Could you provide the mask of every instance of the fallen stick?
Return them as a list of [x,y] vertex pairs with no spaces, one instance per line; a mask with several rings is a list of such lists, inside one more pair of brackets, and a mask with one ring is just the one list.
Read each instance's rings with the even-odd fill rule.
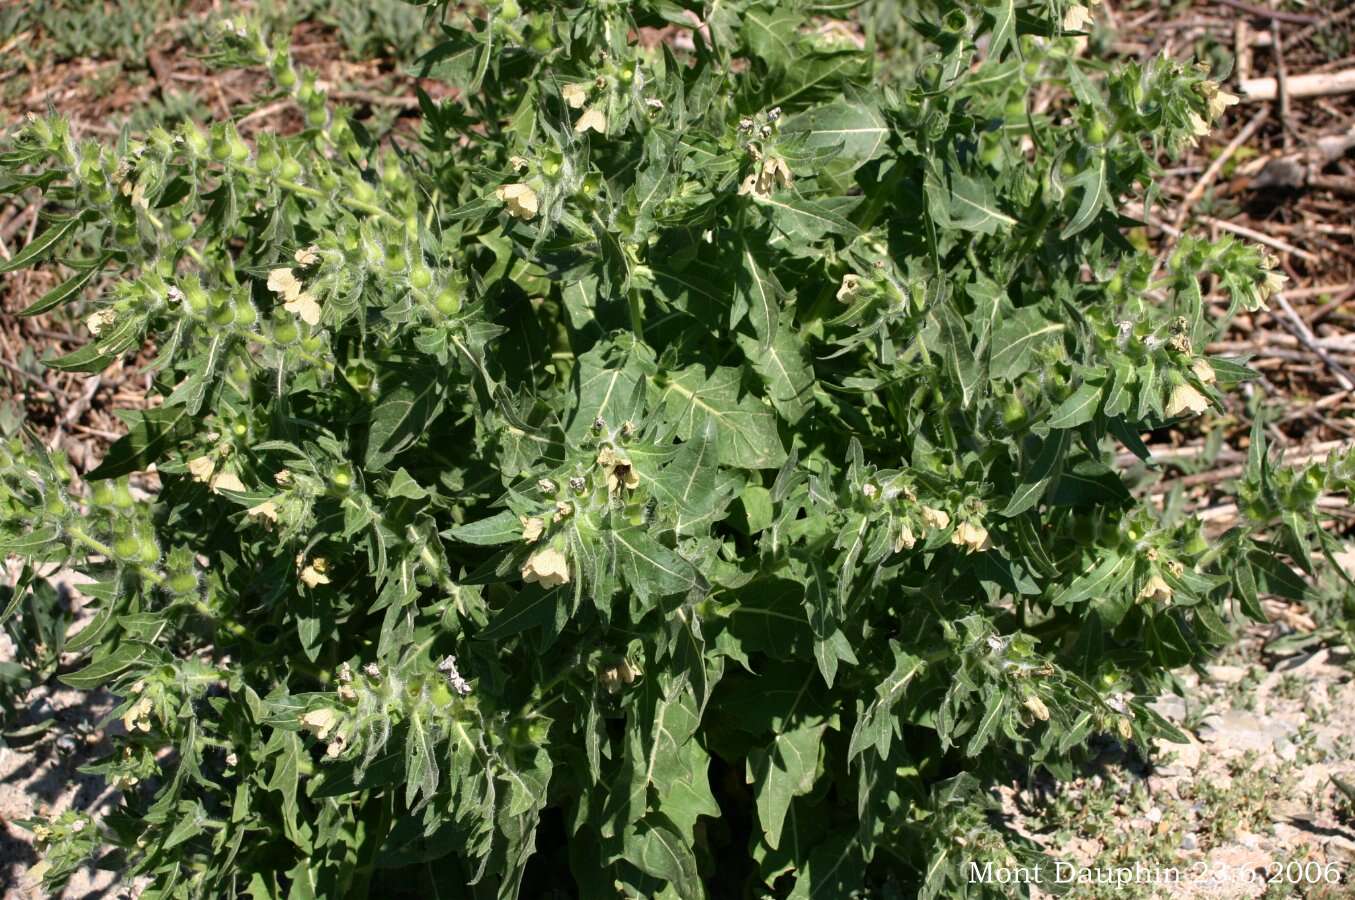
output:
[[[1311,97],[1355,92],[1355,68],[1335,72],[1292,75],[1286,79],[1286,92],[1291,97]],[[1239,93],[1244,101],[1266,101],[1275,100],[1279,93],[1278,81],[1273,77],[1247,79],[1239,83]]]

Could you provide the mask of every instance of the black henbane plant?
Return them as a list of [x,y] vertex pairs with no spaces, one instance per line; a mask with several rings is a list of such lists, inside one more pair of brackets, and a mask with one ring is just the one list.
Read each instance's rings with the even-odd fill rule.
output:
[[[1168,60],[1106,67],[1080,53],[1080,7],[924,4],[906,18],[886,4],[503,2],[475,14],[434,8],[446,38],[420,65],[457,89],[446,103],[422,95],[422,131],[380,144],[249,23],[229,21],[220,32],[223,63],[264,66],[304,113],[306,131],[245,141],[229,121],[101,143],[74,140],[59,117],[29,121],[4,153],[8,191],[41,190],[49,227],[4,269],[59,256],[75,274],[25,312],[49,311],[102,284],[87,346],[48,365],[88,373],[152,339],[157,395],[97,469],[76,478],[62,457],[13,444],[5,454],[2,550],[28,560],[3,610],[34,680],[52,674],[63,651],[85,657],[62,681],[120,697],[114,753],[93,767],[123,792],[119,810],[98,822],[70,813],[35,827],[51,885],[109,845],[101,864],[151,880],[152,896],[743,897],[951,896],[966,890],[967,865],[1034,853],[992,827],[984,806],[984,780],[1043,765],[1058,773],[1090,735],[1138,741],[1173,731],[1138,699],[1225,640],[1239,612],[1259,617],[1258,591],[1303,592],[1316,494],[1355,475],[1350,459],[1306,472],[1271,471],[1258,430],[1236,529],[1206,542],[1199,522],[1136,497],[1114,464],[1117,449],[1207,409],[1249,370],[1196,352],[1219,327],[1201,306],[1204,279],[1252,310],[1279,286],[1264,254],[1231,241],[1181,240],[1161,271],[1123,236],[1122,197],[1151,196],[1156,160],[1201,135],[1229,98],[1201,73]],[[56,561],[90,572],[94,617],[73,635],[43,573]],[[160,487],[149,503],[134,501],[125,476],[154,466]]]

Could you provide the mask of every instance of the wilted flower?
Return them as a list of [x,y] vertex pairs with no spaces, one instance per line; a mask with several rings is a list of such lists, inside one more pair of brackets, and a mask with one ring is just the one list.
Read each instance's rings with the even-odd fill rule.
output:
[[841,302],[848,302],[858,293],[861,284],[861,280],[860,276],[853,273],[849,273],[844,275],[840,286],[836,294],[837,300]]
[[538,550],[531,555],[522,566],[521,573],[524,583],[539,583],[546,587],[552,587],[568,583],[570,579],[568,560],[562,552],[552,547],[547,547]]
[[316,246],[313,245],[307,248],[297,250],[294,256],[295,262],[303,268],[307,268],[314,265],[320,261],[320,257]]
[[1160,575],[1155,573],[1149,579],[1139,594],[1139,598],[1150,602],[1169,603],[1173,595],[1173,589]]
[[525,172],[530,166],[529,160],[519,155],[515,155],[509,158],[509,163],[516,173],[520,173]]
[[988,531],[980,525],[967,521],[961,522],[951,537],[951,543],[957,546],[964,546],[968,552],[977,552],[986,550],[991,548]]
[[472,687],[464,678],[459,671],[456,662],[456,657],[448,654],[439,664],[437,668],[446,677],[449,687],[464,697],[472,692]]
[[872,483],[868,482],[862,485],[861,490],[862,494],[868,499],[873,499],[877,497],[879,493],[878,487]]
[[605,135],[607,128],[607,120],[604,112],[595,106],[585,111],[574,124],[574,132],[581,134],[590,130]]
[[1035,695],[1032,695],[1024,699],[1023,705],[1040,721],[1048,721],[1050,714],[1048,708],[1041,698]]
[[1166,413],[1169,417],[1175,417],[1187,413],[1198,414],[1204,412],[1209,406],[1209,399],[1193,386],[1187,383],[1181,383],[1174,388],[1167,406]]
[[519,518],[523,528],[523,540],[528,543],[533,543],[539,538],[544,529],[544,521],[538,517],[526,517],[524,516]]
[[233,751],[231,751],[226,754],[224,761],[228,767],[235,767],[238,763],[238,755]]
[[150,713],[154,707],[150,697],[143,696],[124,713],[123,720],[124,726],[128,732],[140,731],[148,733],[151,729]]
[[308,588],[313,588],[319,585],[331,583],[327,574],[328,566],[327,560],[322,557],[314,557],[306,561],[303,554],[298,554],[296,561],[300,571],[300,579]]
[[572,515],[574,511],[573,504],[565,501],[557,501],[553,520],[557,523]]
[[277,485],[281,487],[287,487],[291,485],[292,481],[292,474],[289,470],[284,468],[278,471],[274,476],[274,480]]
[[651,97],[652,98],[646,98],[645,103],[651,114],[662,111],[665,107],[664,103],[660,99]]
[[739,195],[755,194],[764,198],[779,189],[790,187],[795,179],[786,162],[778,157],[769,156],[762,159],[759,166],[755,167],[756,171],[744,179],[739,191]]
[[580,109],[587,103],[588,95],[588,85],[581,83],[572,83],[564,85],[561,89],[562,96],[568,106],[574,109]]
[[537,481],[537,486],[538,490],[545,494],[553,494],[557,491],[557,486],[555,482],[548,478],[542,478]]
[[624,659],[619,662],[603,669],[599,675],[599,680],[610,694],[615,694],[622,690],[623,685],[628,685],[634,682],[636,675],[636,671],[628,660]]
[[529,220],[535,217],[539,210],[539,202],[537,194],[529,185],[522,183],[512,183],[500,186],[496,190],[496,196],[506,207],[511,216],[525,220]]
[[98,336],[115,322],[117,317],[116,313],[112,308],[107,308],[95,312],[86,318],[86,325],[90,333],[95,336]]
[[926,527],[941,530],[946,529],[950,523],[950,517],[945,511],[924,505],[921,511],[921,517],[923,522]]
[[1207,359],[1199,358],[1192,363],[1192,371],[1202,384],[1211,385],[1216,382],[1216,374],[1211,364]]

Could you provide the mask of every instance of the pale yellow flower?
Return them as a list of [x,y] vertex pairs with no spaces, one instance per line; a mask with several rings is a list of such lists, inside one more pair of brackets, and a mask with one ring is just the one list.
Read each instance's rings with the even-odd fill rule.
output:
[[271,499],[260,503],[246,511],[246,516],[263,524],[275,524],[278,520],[278,513],[275,504]]
[[904,522],[901,526],[899,532],[894,541],[894,550],[896,553],[906,549],[912,549],[916,543],[916,538],[911,528],[908,523]]
[[961,522],[951,537],[951,543],[957,546],[962,546],[969,552],[977,552],[986,550],[992,547],[988,532],[983,526],[967,522]]
[[186,465],[192,477],[195,481],[206,483],[211,479],[216,467],[215,461],[209,457],[205,456],[200,456],[190,460]]
[[314,710],[310,710],[301,717],[301,722],[303,729],[312,731],[318,739],[325,740],[333,729],[337,726],[339,719],[338,714],[331,708],[320,708]]
[[274,293],[281,295],[285,299],[289,299],[297,295],[302,290],[302,286],[291,268],[282,267],[271,270],[267,280],[267,288]]
[[544,529],[544,521],[538,517],[525,517],[519,517],[523,528],[523,540],[528,543],[533,543],[539,538]]
[[576,109],[580,109],[587,103],[588,97],[588,85],[580,83],[572,83],[563,85],[561,91],[562,97],[570,108]]
[[297,250],[294,256],[295,262],[303,268],[307,268],[314,265],[320,261],[320,257],[316,246],[313,245],[307,248]]
[[235,473],[228,471],[223,471],[210,478],[209,485],[212,492],[219,493],[224,490],[243,492],[248,490]]
[[1193,111],[1188,112],[1188,120],[1191,127],[1192,135],[1196,138],[1205,136],[1209,134],[1211,130],[1209,123],[1204,120],[1201,116]]
[[331,583],[327,574],[328,566],[327,560],[322,557],[316,557],[304,562],[303,556],[298,554],[297,563],[300,569],[300,580],[308,587],[313,588],[319,585]]
[[924,506],[921,511],[921,517],[923,522],[926,527],[941,530],[946,529],[950,523],[950,517],[945,511],[930,507]]
[[1074,3],[1066,10],[1062,23],[1063,31],[1082,31],[1086,25],[1093,20],[1089,9],[1080,3]]
[[321,314],[321,306],[309,292],[303,291],[292,298],[284,302],[284,309],[296,316],[310,326],[314,326],[319,323]]
[[529,185],[522,183],[513,183],[497,187],[496,196],[505,206],[511,215],[519,219],[530,220],[538,214],[539,208],[539,200],[537,194]]
[[545,547],[534,552],[526,561],[520,570],[524,583],[539,583],[546,587],[552,587],[568,583],[570,579],[568,560],[562,552],[552,547]]
[[1181,383],[1174,388],[1167,406],[1166,413],[1169,417],[1180,416],[1188,412],[1198,414],[1203,412],[1209,408],[1209,399],[1193,386],[1187,383]]
[[578,119],[574,126],[574,131],[581,134],[590,130],[602,135],[606,135],[607,123],[605,113],[595,106],[585,111]]

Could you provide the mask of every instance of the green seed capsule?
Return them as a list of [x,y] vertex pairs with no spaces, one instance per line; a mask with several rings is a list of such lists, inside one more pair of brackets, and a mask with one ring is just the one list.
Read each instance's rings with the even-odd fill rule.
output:
[[114,497],[113,504],[116,508],[125,510],[131,508],[135,505],[135,501],[126,483],[119,483],[114,490]]
[[462,297],[461,292],[452,288],[445,288],[434,298],[434,304],[438,311],[445,315],[453,315],[460,311],[462,304]]
[[138,556],[141,548],[140,541],[131,535],[127,535],[119,538],[114,542],[113,547],[114,552],[117,556],[128,559],[133,559]]
[[213,309],[210,316],[210,321],[214,324],[224,326],[232,324],[235,320],[235,310],[233,304],[227,303],[222,303]]
[[289,181],[294,181],[300,177],[302,170],[301,165],[294,159],[288,158],[283,160],[279,169],[279,174],[282,179]]
[[256,312],[252,304],[247,300],[241,300],[236,305],[234,311],[234,322],[238,324],[247,326],[253,324],[257,318]]
[[327,120],[327,112],[323,107],[317,106],[308,110],[306,114],[306,121],[309,126],[318,128],[323,126]]
[[173,575],[167,580],[166,585],[171,592],[178,594],[185,594],[193,592],[197,586],[197,581],[194,575],[190,572],[182,572]]
[[148,564],[153,563],[159,559],[159,548],[154,540],[148,537],[143,537],[139,543],[139,554],[141,561]]
[[421,266],[416,266],[410,275],[410,280],[411,286],[418,290],[425,290],[432,284],[432,273],[427,267]]
[[181,221],[173,224],[170,228],[170,235],[177,241],[186,241],[192,238],[195,231],[194,227],[191,222]]
[[270,150],[260,155],[256,165],[262,173],[271,173],[278,169],[281,164],[281,159],[276,153]]
[[44,506],[45,512],[49,515],[57,518],[64,517],[68,511],[68,507],[64,500],[58,495],[54,494],[47,497]]
[[298,333],[298,329],[293,321],[288,320],[276,322],[273,328],[273,338],[278,342],[284,344],[288,344],[296,340]]

